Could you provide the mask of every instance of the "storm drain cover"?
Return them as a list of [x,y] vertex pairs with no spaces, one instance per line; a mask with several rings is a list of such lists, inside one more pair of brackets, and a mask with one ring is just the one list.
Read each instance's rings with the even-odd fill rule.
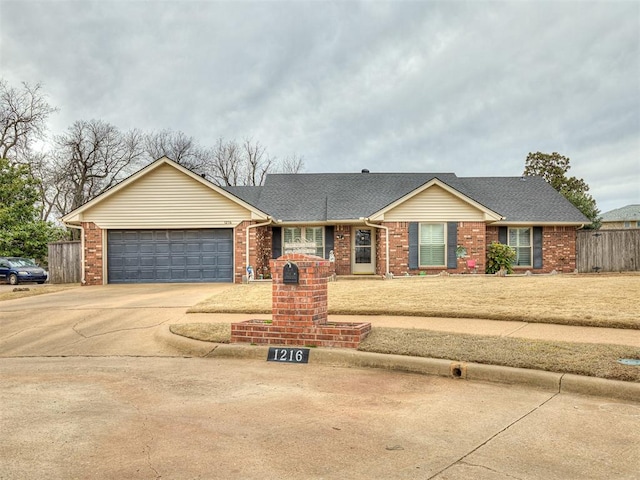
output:
[[640,359],[619,359],[618,362],[625,365],[640,366]]

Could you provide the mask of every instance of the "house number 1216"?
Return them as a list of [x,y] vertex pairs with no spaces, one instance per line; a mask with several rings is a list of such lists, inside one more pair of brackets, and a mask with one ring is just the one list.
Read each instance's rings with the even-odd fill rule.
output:
[[292,363],[308,363],[309,353],[309,349],[291,348],[282,347],[278,348],[270,346],[267,360],[270,361]]

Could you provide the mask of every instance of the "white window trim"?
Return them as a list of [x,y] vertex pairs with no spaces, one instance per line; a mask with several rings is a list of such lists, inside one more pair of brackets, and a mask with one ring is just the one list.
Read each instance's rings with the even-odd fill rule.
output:
[[515,246],[510,244],[510,230],[516,230],[529,229],[529,248],[530,252],[529,256],[530,260],[530,264],[526,265],[517,263],[517,257],[513,264],[513,268],[533,268],[533,227],[529,226],[522,226],[518,227],[509,227],[507,234],[507,244],[515,249],[520,248],[527,248],[525,247]]
[[286,236],[285,231],[287,228],[292,229],[300,229],[301,233],[301,240],[306,238],[306,228],[315,229],[321,229],[322,242],[321,246],[313,242],[315,249],[313,255],[317,255],[317,249],[322,248],[322,254],[320,257],[324,258],[325,246],[325,231],[324,227],[320,226],[289,226],[283,227],[282,236],[282,250],[283,254],[292,253],[306,253],[302,251],[307,249],[312,242],[300,241],[300,249],[294,249],[294,250],[286,248],[287,244],[285,241]]
[[[418,268],[446,268],[447,258],[447,251],[448,239],[447,237],[448,231],[446,222],[420,222],[418,225]],[[443,257],[444,263],[440,265],[428,265],[422,264],[421,254],[422,238],[422,225],[441,225],[443,229],[444,251],[444,255]]]

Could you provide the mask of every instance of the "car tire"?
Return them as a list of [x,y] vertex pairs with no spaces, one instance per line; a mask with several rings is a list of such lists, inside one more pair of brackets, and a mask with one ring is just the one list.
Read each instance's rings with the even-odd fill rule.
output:
[[39,281],[36,283],[40,284],[44,284],[45,282],[43,281]]
[[16,274],[10,274],[9,277],[9,284],[12,285],[18,285],[18,278]]

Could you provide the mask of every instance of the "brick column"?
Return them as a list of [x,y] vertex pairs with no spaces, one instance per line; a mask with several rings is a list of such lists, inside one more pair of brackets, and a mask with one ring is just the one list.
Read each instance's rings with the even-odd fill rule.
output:
[[[370,323],[331,323],[327,322],[328,306],[328,278],[332,269],[331,262],[319,257],[296,254],[288,254],[270,262],[273,280],[272,293],[272,321],[252,320],[231,324],[231,343],[271,344],[276,345],[296,345],[356,348],[369,332],[371,328]],[[289,263],[294,264],[298,270],[298,283],[284,283],[283,274],[285,266]]]
[[[300,254],[288,254],[270,262],[273,280],[272,287],[272,309],[274,325],[295,325],[312,326],[318,324],[323,324],[327,322],[328,287],[327,283],[330,272],[330,262],[319,257],[313,257]],[[299,273],[299,284],[284,284],[282,279],[284,268],[289,262],[297,266]]]
[[84,281],[83,285],[103,285],[103,231],[98,226],[91,222],[85,222],[82,224],[84,235]]
[[336,225],[335,228],[334,253],[335,257],[335,273],[338,275],[347,275],[351,273],[351,225]]

